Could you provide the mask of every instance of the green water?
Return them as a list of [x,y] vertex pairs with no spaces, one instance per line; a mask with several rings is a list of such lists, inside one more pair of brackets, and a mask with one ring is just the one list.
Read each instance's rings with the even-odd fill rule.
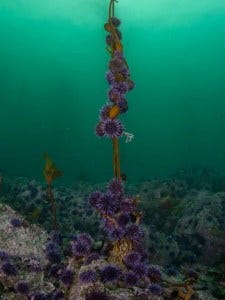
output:
[[[98,111],[107,99],[107,84],[104,77],[109,57],[105,49],[105,34],[103,26],[107,19],[108,1],[104,0],[59,0],[55,1],[17,0],[0,0],[0,34],[1,38],[0,57],[0,169],[5,169],[10,174],[42,178],[43,159],[41,154],[47,151],[54,159],[57,165],[65,174],[61,181],[71,182],[82,176],[94,181],[107,180],[112,176],[111,144],[109,140],[96,138],[93,133],[98,117]],[[134,141],[128,144],[121,140],[121,155],[122,169],[128,176],[128,181],[141,180],[156,176],[165,176],[178,170],[197,166],[201,166],[223,170],[225,166],[225,5],[224,0],[204,1],[182,0],[144,0],[136,1],[120,0],[116,6],[116,14],[122,21],[121,31],[123,36],[124,54],[130,66],[132,78],[136,84],[135,89],[128,95],[129,107],[128,113],[122,117],[127,131],[135,135]]]

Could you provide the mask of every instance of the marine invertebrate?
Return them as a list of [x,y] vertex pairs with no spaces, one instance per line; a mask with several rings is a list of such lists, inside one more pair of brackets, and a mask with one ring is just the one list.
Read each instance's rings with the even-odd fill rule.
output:
[[97,280],[97,276],[95,271],[90,269],[90,270],[83,271],[79,276],[80,281],[83,283],[93,283]]
[[91,235],[85,234],[79,234],[76,239],[72,242],[72,253],[75,257],[79,258],[86,257],[90,252],[92,244],[92,240],[90,236]]
[[52,292],[51,299],[52,300],[64,300],[65,298],[64,299],[64,294],[62,290],[58,289],[56,289],[56,290]]
[[57,263],[61,261],[61,250],[58,244],[57,244],[53,242],[49,242],[46,247],[46,258],[52,263]]
[[57,230],[58,226],[56,216],[56,212],[55,201],[53,192],[52,188],[52,184],[53,180],[62,175],[61,171],[58,170],[55,165],[51,159],[47,154],[44,155],[45,162],[45,166],[43,172],[47,185],[47,197],[49,201],[51,204],[52,217],[53,221],[53,226],[54,230]]
[[101,271],[101,280],[104,282],[114,282],[119,279],[119,278],[121,274],[121,270],[115,265],[108,265],[104,267]]
[[96,206],[98,203],[99,199],[101,199],[102,198],[104,194],[102,192],[98,191],[95,191],[93,192],[89,195],[88,200],[90,204],[91,205],[96,208]]
[[116,27],[119,27],[121,23],[121,21],[117,18],[115,16],[111,18],[111,20],[112,24]]
[[29,289],[29,285],[28,282],[24,281],[20,281],[16,283],[15,288],[16,292],[20,294],[27,295],[29,291],[30,287]]
[[28,269],[32,272],[37,272],[35,273],[42,272],[44,268],[38,260],[34,258],[32,258],[28,263]]
[[110,300],[109,296],[104,292],[102,291],[96,290],[92,290],[94,291],[90,291],[85,297],[85,300]]
[[100,116],[101,120],[105,120],[105,119],[109,118],[109,112],[111,108],[111,105],[107,104],[103,106],[100,111]]
[[126,266],[129,268],[131,268],[136,264],[140,263],[142,258],[140,253],[136,252],[131,252],[126,256],[124,261]]
[[22,220],[21,220],[18,218],[12,218],[10,221],[11,225],[14,227],[20,227],[22,224],[23,223]]
[[112,119],[108,118],[102,121],[102,129],[104,133],[104,137],[105,136],[112,139],[115,138],[117,138],[122,135],[123,131],[123,127],[121,122],[117,119]]
[[124,99],[120,99],[122,100],[119,100],[117,104],[119,108],[120,113],[126,113],[128,109],[128,104],[126,100]]
[[[128,108],[128,104],[125,98],[125,94],[134,88],[134,83],[130,78],[130,73],[128,65],[123,54],[123,47],[121,42],[122,36],[118,28],[121,21],[114,16],[114,4],[115,0],[110,0],[108,22],[103,26],[108,34],[106,40],[111,58],[108,65],[109,69],[106,75],[106,78],[110,86],[108,94],[108,99],[113,103],[104,105],[100,112],[100,120],[96,128],[97,135],[101,137],[103,136],[111,139],[113,146],[113,171],[114,177],[109,183],[105,193],[98,191],[93,192],[89,197],[89,202],[97,211],[101,215],[103,228],[110,242],[110,246],[108,251],[109,261],[116,264],[105,266],[101,271],[101,278],[103,282],[114,282],[120,278],[121,280],[121,269],[132,268],[132,273],[127,273],[127,285],[131,284],[147,274],[147,268],[143,261],[143,239],[144,235],[140,223],[142,215],[137,206],[139,202],[139,197],[126,197],[124,194],[124,180],[126,176],[121,175],[119,149],[119,137],[123,136],[124,127],[118,118],[121,113],[125,113]],[[77,248],[76,240],[72,246],[73,252],[83,256],[87,255],[85,247]],[[133,135],[126,132],[125,135],[128,142],[132,139]],[[122,268],[118,268],[118,264]]]
[[122,227],[126,226],[131,220],[131,216],[130,214],[125,212],[126,213],[122,213],[118,216],[117,221],[118,225]]
[[144,238],[144,234],[142,229],[141,229],[139,225],[135,224],[129,224],[125,229],[125,236],[129,239],[135,244],[139,244],[142,240]]
[[124,263],[125,258],[129,252],[135,251],[135,249],[140,251],[143,238],[143,231],[139,225],[141,217],[141,214],[137,208],[137,204],[140,199],[136,197],[132,198],[134,199],[125,197],[124,193],[124,189],[122,180],[118,178],[115,178],[109,182],[107,191],[104,195],[102,192],[97,191],[93,192],[89,197],[89,201],[95,209],[99,212],[103,219],[103,228],[108,235],[109,239],[113,241],[113,245],[110,256],[113,261],[121,263]]
[[98,253],[94,253],[90,254],[87,258],[86,263],[89,264],[93,261],[98,260],[100,257]]
[[9,255],[6,251],[2,250],[0,250],[0,260],[3,260],[1,261],[9,259]]
[[115,0],[110,0],[109,7],[108,21],[104,25],[104,27],[107,32],[106,41],[107,49],[111,56],[109,63],[109,69],[106,75],[106,78],[110,86],[110,91],[109,89],[108,96],[109,100],[115,104],[110,107],[106,106],[100,113],[100,118],[101,120],[96,127],[96,131],[97,135],[101,137],[104,136],[112,139],[113,149],[113,165],[114,177],[121,178],[120,162],[119,151],[119,147],[118,138],[122,135],[123,131],[123,126],[121,122],[117,119],[120,113],[124,113],[127,111],[128,107],[127,101],[124,99],[124,95],[129,91],[133,89],[134,85],[133,81],[130,78],[130,74],[128,65],[124,57],[123,52],[123,46],[121,42],[122,38],[122,34],[118,27],[120,26],[121,22],[114,14],[115,10],[114,9]]
[[149,278],[150,278],[152,282],[158,282],[162,280],[162,274],[159,269],[153,266],[149,266],[148,269],[147,274]]
[[100,197],[96,205],[96,209],[103,215],[106,215],[111,216],[116,212],[118,203],[117,199],[114,195],[110,193],[105,193],[101,199]]
[[171,265],[172,266],[167,266],[166,271],[169,276],[176,276],[178,272],[178,270],[175,266]]
[[61,245],[63,237],[62,234],[58,231],[53,230],[51,233],[51,237],[52,241],[58,244],[59,245]]
[[115,76],[111,70],[109,70],[106,75],[106,78],[108,82],[110,85],[114,83],[115,81]]
[[7,260],[3,262],[1,268],[5,275],[10,276],[16,276],[17,274],[17,270],[15,266],[9,261]]
[[124,193],[123,181],[121,179],[115,178],[111,180],[108,185],[108,191],[114,195],[118,197],[121,197]]
[[49,269],[48,274],[50,276],[57,278],[59,277],[60,266],[57,264],[52,264]]
[[142,278],[143,276],[147,274],[147,266],[143,263],[137,263],[132,266],[132,270],[138,278]]
[[31,299],[36,300],[47,300],[47,296],[46,293],[45,293],[41,291],[42,292],[38,292],[31,294],[32,299],[31,297]]
[[67,286],[70,286],[72,284],[73,280],[74,274],[72,270],[68,268],[67,268],[63,270],[60,276],[60,279],[63,283],[64,284]]
[[102,123],[100,123],[102,122],[98,123],[95,129],[95,131],[96,135],[100,137],[104,136],[104,132],[102,127]]
[[136,285],[138,281],[138,276],[132,271],[127,272],[124,276],[124,280],[126,284],[128,287],[132,287]]
[[163,288],[158,284],[154,283],[150,283],[148,287],[148,288],[150,292],[151,293],[155,295],[159,296],[163,294]]

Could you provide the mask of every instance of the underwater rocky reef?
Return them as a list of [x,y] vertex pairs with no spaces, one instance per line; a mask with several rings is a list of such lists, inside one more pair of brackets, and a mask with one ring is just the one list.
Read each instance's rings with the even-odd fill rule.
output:
[[[46,194],[46,186],[34,180],[18,177],[9,178],[5,176],[1,188],[1,217],[0,251],[1,266],[0,281],[1,299],[225,299],[224,295],[225,197],[225,192],[205,189],[197,189],[181,179],[151,180],[127,186],[124,191],[124,184],[119,181],[112,180],[105,191],[105,183],[93,185],[85,182],[77,182],[72,187],[54,186],[54,191],[59,231],[53,231],[51,209]],[[112,203],[113,199],[109,198],[109,206],[104,205],[110,190],[116,189],[116,197],[124,200],[125,211]],[[124,243],[120,254],[118,240],[130,234],[137,243],[135,250],[128,243]],[[141,211],[145,212],[140,225],[136,226],[136,219]],[[119,229],[115,227],[115,221],[120,224]],[[134,199],[131,194],[140,195]],[[102,202],[96,199],[105,199]]]
[[10,177],[0,173],[0,299],[9,300],[170,300],[202,300],[225,299],[225,188],[223,179],[218,181],[218,176],[205,170],[197,174],[193,171],[182,173],[167,179],[153,179],[131,184],[126,182],[126,175],[121,170],[119,146],[119,138],[123,136],[127,143],[133,139],[133,134],[127,132],[119,116],[126,113],[128,109],[127,93],[133,90],[135,84],[131,79],[129,67],[123,52],[122,35],[119,29],[121,22],[114,14],[114,0],[110,0],[108,21],[104,26],[107,33],[106,42],[110,57],[106,79],[109,85],[108,100],[101,109],[95,131],[97,137],[110,139],[113,147],[113,178],[106,183],[92,184],[85,181],[77,182],[70,187],[55,184],[55,179],[63,175],[48,155],[44,154],[45,164],[43,172],[45,182],[39,182],[34,179],[18,177]]

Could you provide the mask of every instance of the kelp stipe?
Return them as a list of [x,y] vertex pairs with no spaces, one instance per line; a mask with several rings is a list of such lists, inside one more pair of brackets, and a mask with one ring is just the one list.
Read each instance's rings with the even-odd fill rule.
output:
[[109,102],[101,109],[99,122],[96,128],[97,136],[111,138],[113,146],[113,165],[114,177],[110,182],[105,193],[97,191],[91,194],[89,198],[90,203],[102,217],[105,232],[107,233],[111,245],[111,249],[109,253],[109,260],[119,264],[125,264],[126,256],[133,252],[139,252],[141,256],[144,252],[143,245],[143,232],[139,224],[143,214],[138,210],[137,205],[139,201],[139,197],[126,197],[124,193],[124,174],[121,175],[119,151],[119,137],[123,136],[124,128],[118,117],[121,113],[125,113],[128,108],[128,104],[125,98],[125,94],[134,88],[134,84],[130,77],[129,67],[123,54],[123,46],[121,42],[122,36],[118,28],[122,22],[114,15],[115,10],[114,7],[115,0],[111,0],[109,4],[109,11],[108,20],[104,27],[108,34],[106,38],[107,48],[111,56],[109,64],[109,69],[106,78],[110,86],[108,97]]
[[47,198],[49,201],[51,205],[52,218],[53,222],[53,229],[57,231],[58,227],[56,215],[56,209],[54,196],[53,192],[52,185],[53,180],[62,175],[61,171],[58,170],[53,162],[47,153],[45,153],[44,156],[45,162],[45,166],[43,172],[44,177],[47,184]]
[[121,22],[114,14],[114,0],[111,0],[109,6],[109,11],[108,20],[104,27],[108,34],[106,38],[107,49],[111,56],[109,63],[109,69],[106,75],[106,78],[110,86],[108,94],[108,102],[104,105],[100,111],[99,121],[96,127],[96,134],[101,137],[106,137],[112,139],[113,151],[113,165],[114,177],[122,180],[121,174],[119,150],[119,137],[128,134],[124,132],[124,126],[118,118],[119,115],[126,112],[128,108],[128,104],[125,98],[126,93],[130,91],[134,88],[134,82],[130,78],[130,74],[129,67],[123,54],[122,35],[119,29]]

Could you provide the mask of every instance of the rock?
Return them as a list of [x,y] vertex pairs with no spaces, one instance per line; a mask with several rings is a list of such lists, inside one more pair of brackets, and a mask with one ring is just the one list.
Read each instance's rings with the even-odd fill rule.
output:
[[[0,259],[0,283],[4,288],[4,295],[3,299],[26,299],[22,296],[16,295],[10,291],[18,281],[23,280],[27,281],[32,289],[41,289],[44,291],[51,291],[52,287],[49,283],[43,280],[43,270],[47,263],[44,252],[46,241],[48,240],[48,236],[46,232],[35,225],[30,225],[24,221],[22,217],[14,211],[8,206],[0,204],[0,250],[6,252],[8,259]],[[14,266],[16,270],[14,276],[7,276],[2,267],[9,262]],[[11,223],[12,218],[17,218],[23,221],[21,227],[14,227]]]

